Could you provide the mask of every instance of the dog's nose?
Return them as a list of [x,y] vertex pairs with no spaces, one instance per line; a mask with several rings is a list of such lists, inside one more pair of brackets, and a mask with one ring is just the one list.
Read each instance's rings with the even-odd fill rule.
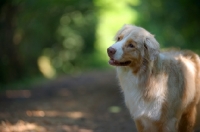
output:
[[107,50],[107,52],[109,56],[110,57],[114,57],[112,56],[116,53],[116,49],[115,49],[111,47],[110,46]]

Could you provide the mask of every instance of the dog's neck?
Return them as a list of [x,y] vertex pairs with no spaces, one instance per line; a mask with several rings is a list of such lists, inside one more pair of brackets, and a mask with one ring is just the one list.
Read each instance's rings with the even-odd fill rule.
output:
[[159,72],[162,68],[162,62],[163,58],[162,55],[158,54],[155,58],[155,59],[150,61],[147,57],[147,59],[143,59],[141,64],[139,64],[140,66],[140,68],[137,73],[134,73],[134,67],[128,67],[130,66],[122,67],[117,67],[119,72],[127,74],[128,76],[131,72],[135,79],[136,77],[138,81],[136,81],[137,83],[133,85],[135,85],[139,88],[144,91],[143,93],[147,95],[143,95],[147,98],[151,98],[154,93],[154,90],[151,88],[154,87],[154,83],[151,83],[155,81],[151,80],[155,78],[155,77]]

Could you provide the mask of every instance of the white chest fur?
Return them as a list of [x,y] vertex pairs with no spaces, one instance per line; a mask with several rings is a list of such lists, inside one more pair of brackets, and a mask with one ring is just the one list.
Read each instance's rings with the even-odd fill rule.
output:
[[161,111],[163,100],[164,99],[159,97],[163,97],[159,95],[162,94],[162,91],[158,90],[155,94],[155,99],[152,100],[147,102],[147,101],[144,100],[141,88],[138,87],[138,77],[134,76],[131,70],[123,68],[119,68],[118,66],[117,71],[117,72],[121,87],[124,93],[125,98],[125,102],[130,112],[134,119],[136,119],[143,116],[153,120],[159,120],[161,115]]

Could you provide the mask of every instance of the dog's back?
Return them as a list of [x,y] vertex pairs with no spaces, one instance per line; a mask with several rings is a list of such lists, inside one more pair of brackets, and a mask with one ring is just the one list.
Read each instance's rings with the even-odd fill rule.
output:
[[[192,128],[193,125],[195,130],[199,129],[200,125],[200,106],[199,102],[200,98],[200,60],[198,55],[191,51],[188,50],[184,51],[176,52],[179,53],[174,56],[180,59],[177,60],[181,62],[183,66],[182,65],[184,76],[185,90],[183,93],[184,97],[182,101],[183,105],[187,106],[183,109],[183,111],[179,124],[179,130],[180,132],[184,131],[189,132],[193,129]],[[187,102],[191,99],[187,99],[190,98],[193,100],[191,102]],[[191,123],[191,125],[187,125],[190,123]],[[194,95],[192,94],[194,91]],[[189,127],[184,127],[187,126]]]
[[[195,81],[196,89],[196,93],[195,98],[194,100],[197,105],[196,104],[196,109],[195,113],[196,111],[195,119],[196,117],[195,126],[195,130],[199,130],[200,132],[200,101],[199,103],[200,99],[200,60],[199,56],[194,53],[190,51],[186,51],[182,53],[184,57],[185,57],[192,62],[193,62],[195,68],[194,72],[196,73]],[[188,78],[189,80],[191,79],[189,78]]]

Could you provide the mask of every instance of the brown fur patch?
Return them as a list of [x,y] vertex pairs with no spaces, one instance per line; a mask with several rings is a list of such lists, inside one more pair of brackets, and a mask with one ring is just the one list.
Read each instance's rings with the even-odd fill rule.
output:
[[[124,44],[122,48],[124,53],[122,57],[123,59],[121,60],[130,60],[131,62],[132,63],[128,66],[131,67],[133,69],[133,73],[136,74],[137,74],[140,69],[140,68],[142,64],[142,57],[140,53],[140,51],[137,47],[137,46],[136,42],[131,39],[127,40],[125,44]],[[135,47],[129,47],[129,44],[131,44]]]
[[138,132],[143,132],[144,128],[144,126],[142,124],[141,119],[140,121],[139,119],[135,121]]

